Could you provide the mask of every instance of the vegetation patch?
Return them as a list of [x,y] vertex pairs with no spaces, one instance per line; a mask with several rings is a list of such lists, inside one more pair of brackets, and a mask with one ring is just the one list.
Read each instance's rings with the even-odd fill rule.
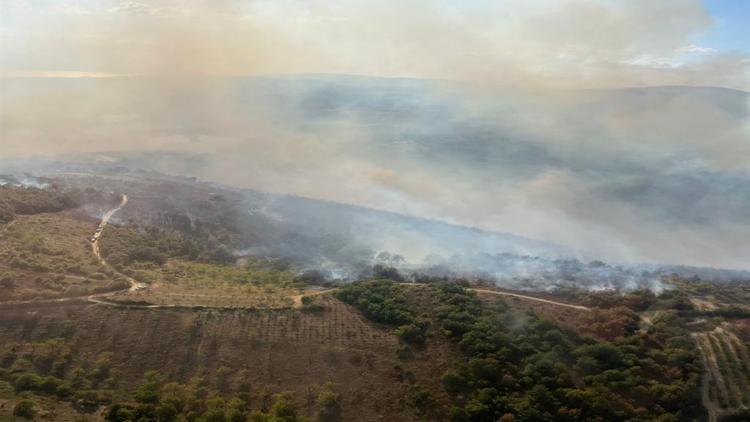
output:
[[21,215],[11,224],[0,226],[0,288],[0,301],[73,296],[116,290],[127,286],[127,282],[120,276],[100,264],[92,253],[88,239],[96,226],[91,222],[77,219],[67,212],[51,214]]
[[27,215],[56,212],[75,207],[79,205],[81,200],[81,195],[78,191],[66,192],[55,189],[43,189],[32,187],[19,187],[8,185],[0,185],[0,225],[14,220],[17,215]]
[[336,293],[336,297],[346,303],[353,305],[363,313],[367,318],[377,322],[396,327],[394,332],[405,344],[421,344],[425,342],[425,335],[428,325],[427,321],[417,319],[414,312],[400,286],[393,281],[386,279],[376,279],[378,280],[360,281],[343,287]]

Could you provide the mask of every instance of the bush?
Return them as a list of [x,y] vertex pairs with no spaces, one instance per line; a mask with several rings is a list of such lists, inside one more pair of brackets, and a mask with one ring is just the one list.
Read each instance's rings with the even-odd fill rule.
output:
[[294,404],[292,394],[288,392],[285,392],[274,395],[274,402],[272,406],[272,414],[277,417],[282,421],[287,421],[291,422],[297,420],[297,410]]
[[427,323],[423,322],[418,322],[400,326],[396,328],[395,333],[400,339],[406,343],[413,344],[421,344],[425,342],[425,335],[427,328]]
[[409,309],[407,300],[393,281],[389,280],[371,280],[369,281],[356,282],[341,288],[336,294],[339,299],[356,307],[369,319],[390,325],[406,325],[414,322],[413,312]]
[[341,420],[341,409],[339,395],[329,390],[325,390],[320,393],[317,398],[317,404],[319,408],[318,413],[318,420],[322,422],[333,422]]
[[135,414],[133,408],[124,405],[118,404],[114,404],[109,410],[106,415],[105,418],[106,421],[115,422],[127,422],[135,420]]
[[445,372],[442,378],[442,382],[447,391],[454,393],[460,392],[467,388],[468,386],[466,378],[457,371],[452,369]]
[[34,408],[34,402],[25,399],[20,401],[14,406],[13,413],[14,416],[29,419],[33,419],[35,413]]
[[39,375],[32,373],[25,373],[16,377],[14,384],[15,388],[17,392],[30,391],[35,391],[40,390],[43,380]]
[[425,411],[433,402],[432,395],[425,389],[419,386],[415,386],[412,390],[411,394],[411,398],[415,407],[421,411]]

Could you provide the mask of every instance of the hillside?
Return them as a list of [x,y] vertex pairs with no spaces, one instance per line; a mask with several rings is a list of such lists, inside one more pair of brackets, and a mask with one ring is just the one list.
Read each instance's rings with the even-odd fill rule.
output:
[[[6,249],[0,257],[6,269],[0,313],[0,417],[6,417],[23,402],[39,417],[57,420],[176,420],[202,417],[213,420],[421,420],[481,421],[508,420],[705,420],[741,420],[745,408],[750,301],[745,284],[675,277],[662,279],[669,289],[657,295],[649,290],[588,292],[574,283],[544,292],[498,289],[494,283],[415,273],[413,282],[403,282],[405,275],[380,263],[345,283],[309,271],[302,260],[227,254],[229,247],[246,240],[249,228],[230,224],[237,206],[247,204],[246,192],[158,176],[125,173],[100,178],[100,186],[116,191],[128,189],[128,202],[90,188],[88,175],[53,179],[63,192],[84,192],[72,207],[56,211],[41,207],[0,226]],[[107,210],[117,210],[97,241],[103,262],[94,257],[90,236]],[[51,192],[16,186],[6,201],[19,196],[46,198]],[[188,215],[180,206],[187,199],[195,202]]]

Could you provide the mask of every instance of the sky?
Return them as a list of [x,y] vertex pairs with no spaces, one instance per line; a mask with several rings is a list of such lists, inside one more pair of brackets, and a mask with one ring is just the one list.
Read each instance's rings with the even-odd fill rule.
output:
[[747,29],[747,24],[750,20],[750,4],[742,0],[707,0],[704,4],[706,8],[711,15],[713,20],[713,24],[710,29],[706,31],[698,37],[697,42],[702,45],[710,47],[720,51],[737,51],[746,53],[750,52],[750,33]]
[[104,76],[122,74],[200,74],[245,75],[289,73],[332,73],[479,81],[487,83],[601,87],[682,84],[704,84],[748,89],[748,35],[742,24],[747,23],[750,5],[740,0],[663,0],[658,2],[643,0],[496,0],[436,0],[396,1],[272,0],[50,1],[2,0],[0,68],[4,76]]
[[[750,245],[750,104],[750,46],[746,25],[750,3],[738,0],[484,0],[466,1],[450,0],[310,0],[0,1],[0,160],[23,156],[116,151],[176,151],[204,156],[203,165],[182,170],[203,178],[239,186],[345,202],[542,239],[614,261],[661,262],[748,269]],[[238,77],[276,75],[265,82],[249,82]],[[313,76],[320,75],[366,75],[370,78]],[[633,87],[693,87],[640,90]]]

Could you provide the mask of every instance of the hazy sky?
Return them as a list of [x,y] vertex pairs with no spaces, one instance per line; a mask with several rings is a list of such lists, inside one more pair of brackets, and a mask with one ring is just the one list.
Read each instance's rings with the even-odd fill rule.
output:
[[[197,175],[226,183],[366,205],[557,242],[613,260],[652,261],[748,268],[750,240],[750,116],[746,92],[721,90],[607,91],[614,88],[674,85],[750,90],[750,44],[747,28],[750,4],[742,0],[474,0],[377,0],[33,1],[0,1],[0,158],[95,151],[162,150],[198,153],[207,158]],[[413,80],[294,78],[248,84],[233,76],[331,73],[434,80],[424,86]]]
[[748,88],[748,37],[746,28],[750,6],[742,0],[620,0],[420,0],[406,1],[384,0],[252,0],[68,1],[2,0],[0,68],[5,75],[68,76],[119,74],[174,74],[197,73],[236,75],[291,73],[333,73],[470,80],[506,84],[538,84],[582,87],[682,84]]

